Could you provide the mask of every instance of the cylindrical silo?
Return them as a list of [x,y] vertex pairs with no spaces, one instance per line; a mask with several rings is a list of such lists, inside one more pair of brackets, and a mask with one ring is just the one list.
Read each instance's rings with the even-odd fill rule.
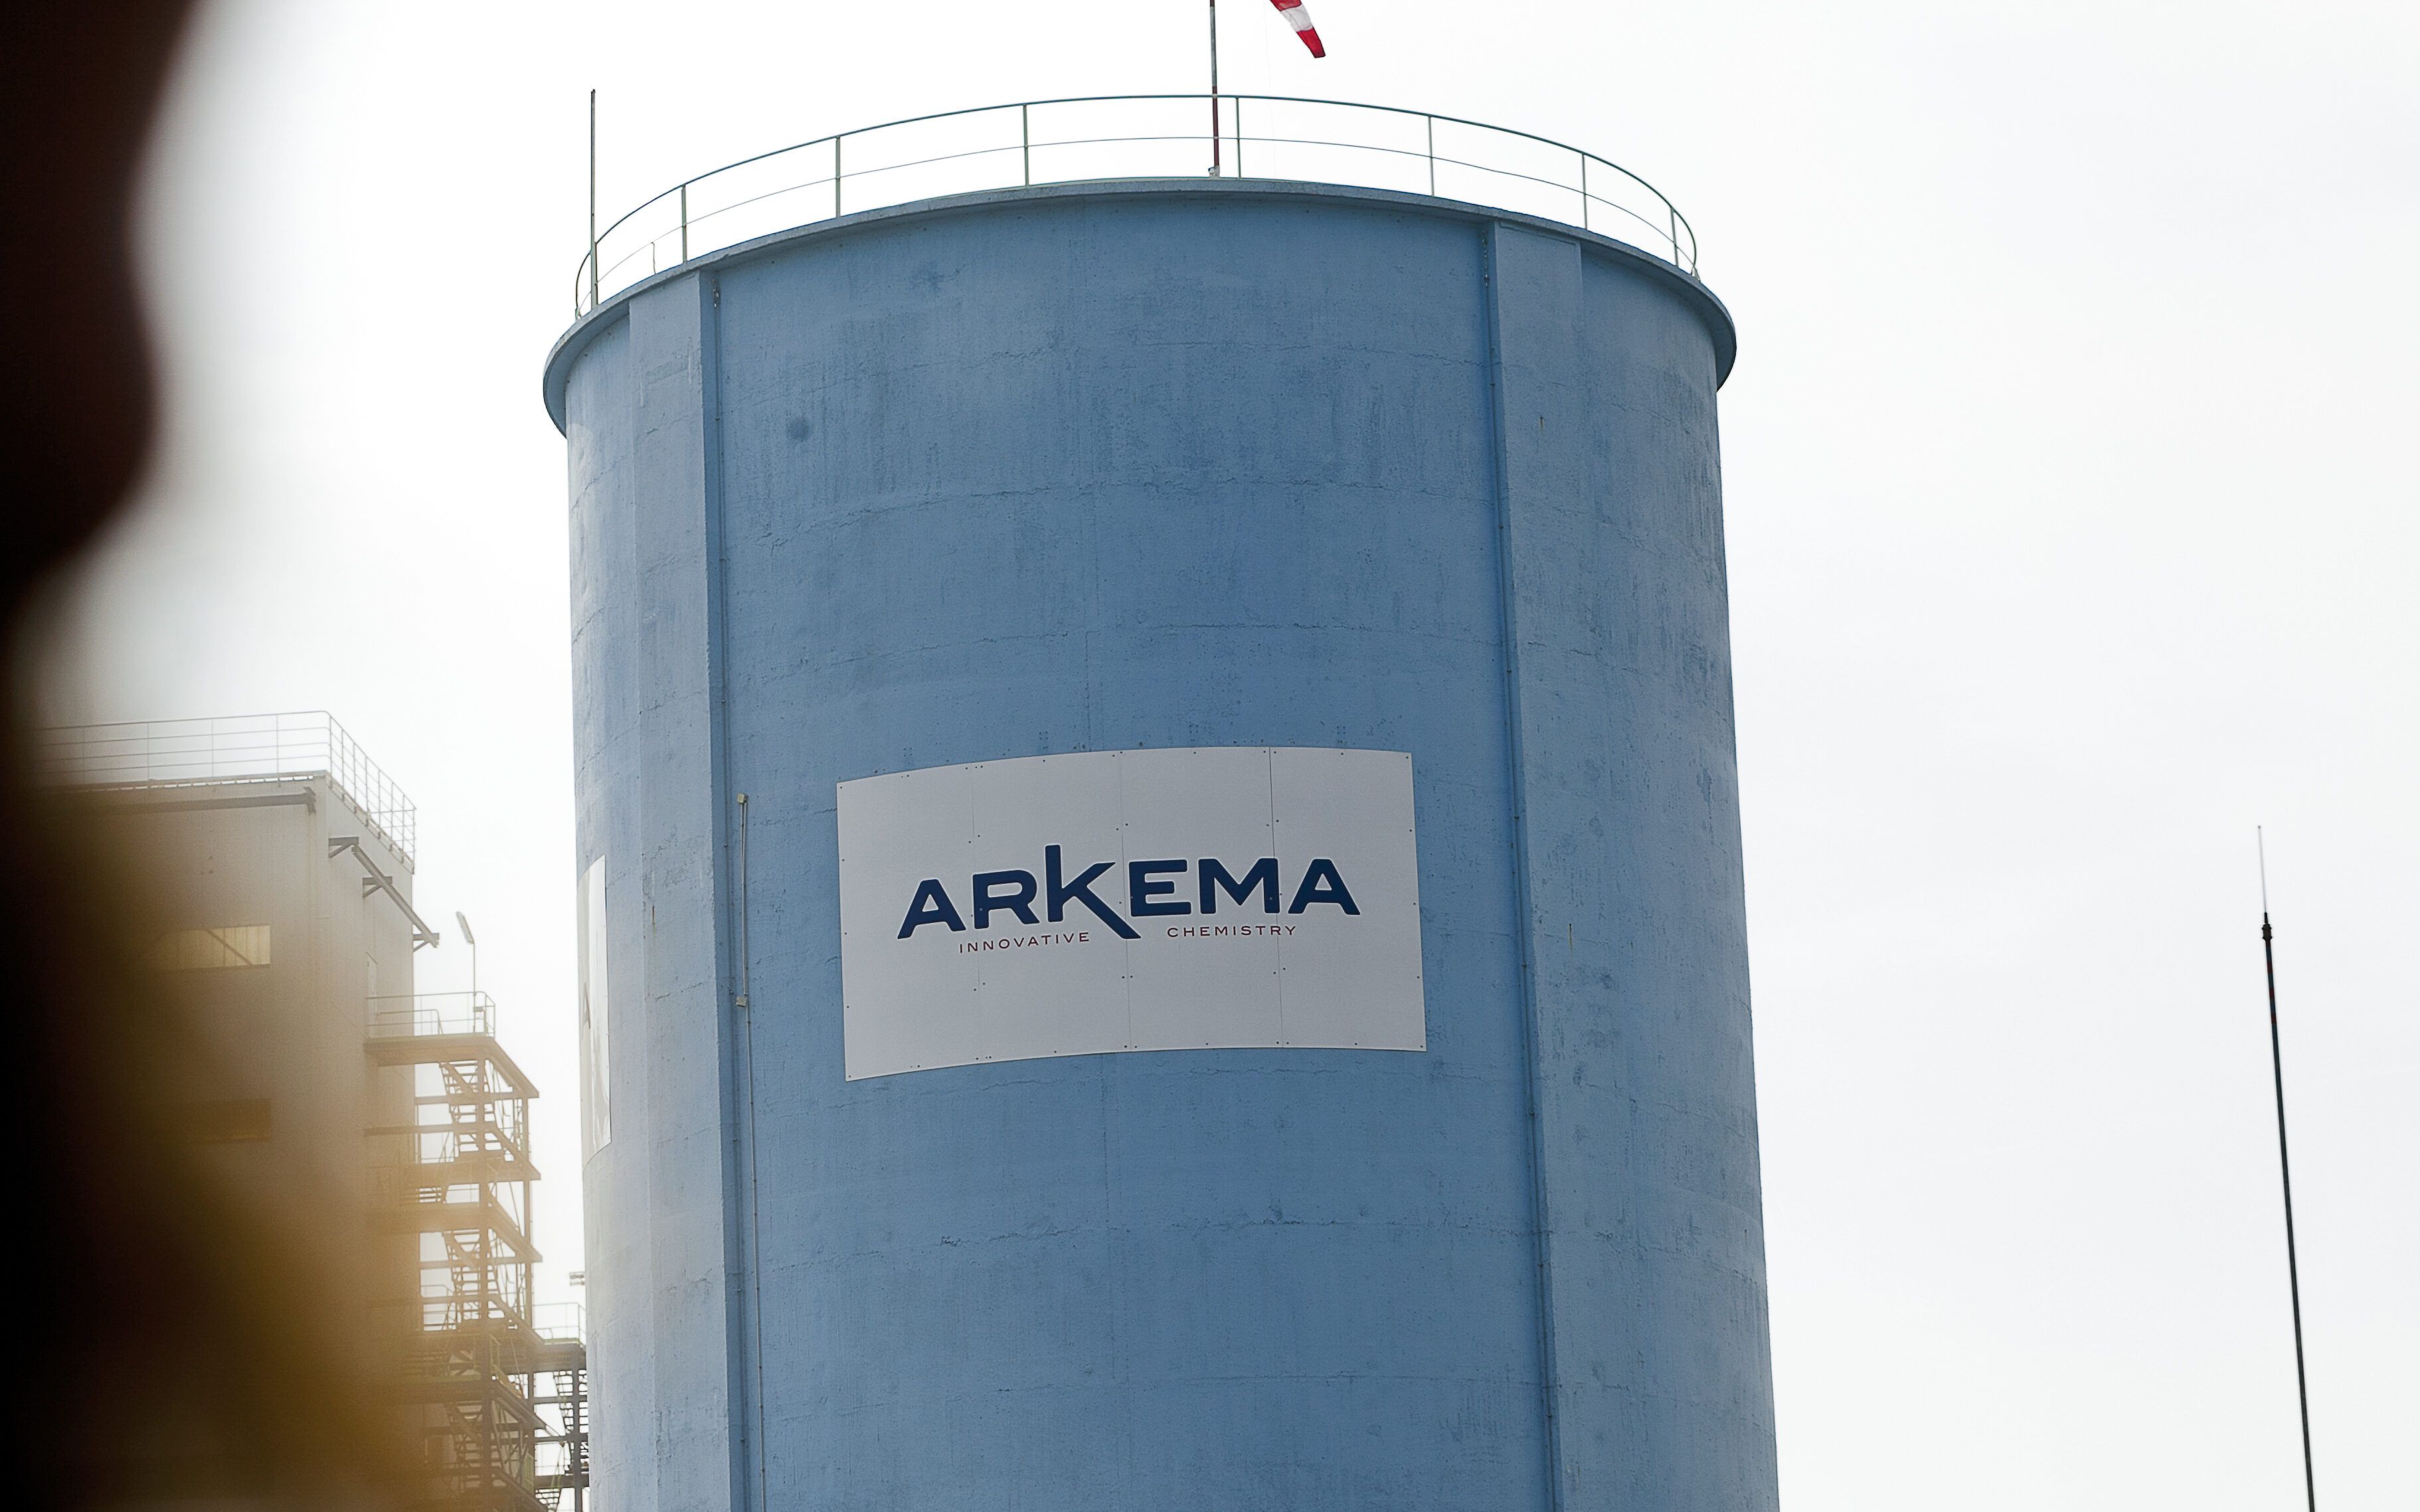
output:
[[569,440],[595,1474],[610,1512],[695,1506],[923,1509],[1761,1509],[1776,1504],[1715,412],[1734,338],[1719,301],[1672,265],[1575,227],[1419,195],[1277,182],[1133,180],[977,193],[834,220],[697,259],[604,301],[552,354],[547,394]]

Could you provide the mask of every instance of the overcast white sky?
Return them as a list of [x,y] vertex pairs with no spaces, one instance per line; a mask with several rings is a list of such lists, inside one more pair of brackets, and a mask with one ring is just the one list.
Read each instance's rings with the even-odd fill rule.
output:
[[[1236,88],[1417,105],[1582,144],[1654,179],[1690,214],[1743,344],[1723,408],[1784,1497],[1792,1509],[2282,1508],[2301,1494],[2257,941],[2252,825],[2270,826],[2322,1499],[2336,1509],[2412,1506],[2420,1348],[2414,785],[2414,399],[2420,399],[2420,7],[2404,4],[1514,5],[1311,0],[1332,57],[1314,65],[1263,8],[1230,0],[1222,82]],[[372,4],[244,0],[205,11],[156,160],[147,223],[172,409],[147,510],[97,576],[65,656],[87,679],[60,703],[75,718],[331,708],[420,803],[423,912],[472,916],[510,1044],[540,1079],[542,1289],[556,1297],[578,1256],[564,463],[536,387],[584,236],[585,90],[603,91],[601,199],[609,216],[701,168],[839,128],[1014,98],[1201,87],[1201,4]],[[463,985],[468,961],[455,944],[421,959],[423,991]]]

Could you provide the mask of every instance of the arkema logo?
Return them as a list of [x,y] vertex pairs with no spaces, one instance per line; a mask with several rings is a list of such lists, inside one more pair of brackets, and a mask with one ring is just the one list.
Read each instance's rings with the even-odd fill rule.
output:
[[[1280,864],[1276,856],[1263,856],[1237,872],[1217,857],[1125,862],[1124,918],[1105,903],[1094,887],[1117,865],[1104,860],[1077,871],[1064,861],[1062,845],[1045,846],[1041,879],[1031,870],[1007,870],[973,873],[966,885],[975,933],[991,929],[996,916],[1004,914],[1027,927],[1046,921],[1036,914],[1037,903],[1051,925],[1064,921],[1071,908],[1081,909],[1122,939],[1139,939],[1141,934],[1128,919],[1148,920],[1194,915],[1197,903],[1182,894],[1188,873],[1198,880],[1198,913],[1205,918],[1218,913],[1222,897],[1231,907],[1256,904],[1268,915],[1280,913]],[[1315,904],[1334,907],[1350,916],[1360,912],[1332,857],[1312,857],[1303,869],[1284,912],[1299,916]],[[897,934],[906,940],[929,924],[963,933],[970,927],[939,877],[921,881]]]
[[851,1079],[989,1061],[1155,1049],[1285,1048],[1420,1050],[1425,1047],[1412,764],[1405,753],[1311,748],[1189,748],[1029,758],[882,775],[839,784],[841,917],[846,1075]]

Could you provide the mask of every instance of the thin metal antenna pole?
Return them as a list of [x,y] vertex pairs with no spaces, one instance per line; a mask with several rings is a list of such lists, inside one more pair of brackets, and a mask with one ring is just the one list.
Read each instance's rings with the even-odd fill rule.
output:
[[599,272],[597,268],[597,90],[590,90],[588,201],[590,309],[595,309],[598,301]]
[[2310,1512],[2317,1512],[2304,1335],[2299,1294],[2299,1273],[2291,1196],[2290,1175],[2273,951],[2273,933],[2270,918],[2265,870],[2265,834],[2256,825],[2256,842],[2258,849],[2262,911],[2261,935],[2266,973],[2283,1198],[2303,1447],[2305,1473],[2306,1504]]
[[1211,143],[1213,150],[1213,160],[1209,172],[1212,177],[1218,177],[1221,171],[1220,151],[1221,124],[1218,96],[1216,0],[1208,0],[1209,35]]

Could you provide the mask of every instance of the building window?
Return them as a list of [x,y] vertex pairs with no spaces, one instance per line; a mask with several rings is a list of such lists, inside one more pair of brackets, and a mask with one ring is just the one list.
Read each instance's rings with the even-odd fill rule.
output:
[[154,941],[141,952],[141,964],[154,970],[187,970],[266,966],[271,964],[271,927],[267,923],[171,931]]
[[255,1099],[188,1103],[177,1109],[177,1121],[186,1137],[197,1143],[263,1142],[271,1139],[271,1104],[266,1099]]

